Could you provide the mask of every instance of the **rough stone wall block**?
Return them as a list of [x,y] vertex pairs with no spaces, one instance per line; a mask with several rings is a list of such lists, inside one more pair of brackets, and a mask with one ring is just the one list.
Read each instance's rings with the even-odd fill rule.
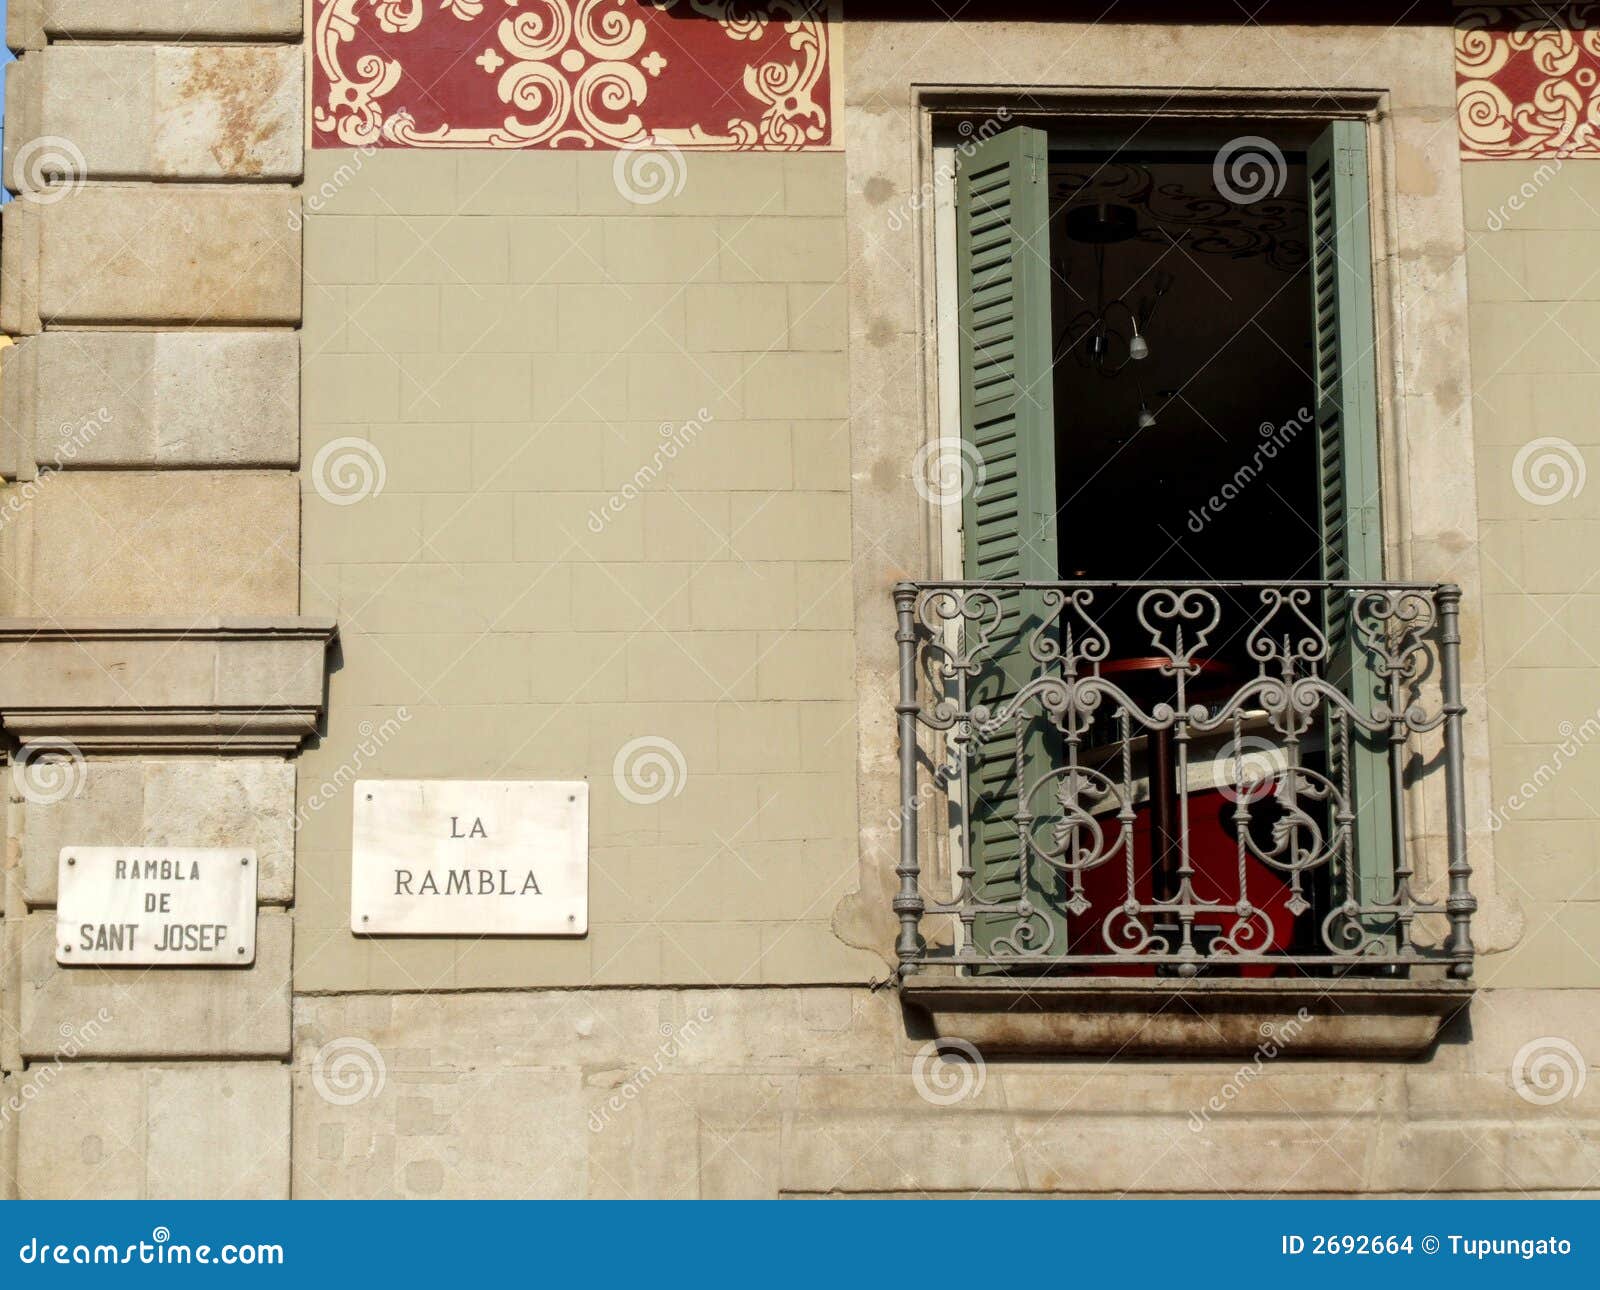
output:
[[[0,476],[22,482],[23,522],[0,527],[0,564],[14,573],[0,599],[3,671],[32,670],[39,684],[0,697],[0,719],[15,738],[68,737],[86,751],[82,792],[57,803],[17,802],[9,817],[7,908],[0,906],[0,1095],[30,1090],[26,1112],[0,1122],[0,1197],[283,1198],[290,1190],[290,1020],[293,921],[280,907],[293,899],[295,766],[290,759],[322,710],[324,656],[333,623],[298,619],[299,428],[300,210],[304,115],[303,0],[11,0],[5,36],[22,57],[8,78],[6,143],[0,178],[19,198],[4,210],[0,329],[26,340],[1,359]],[[260,861],[257,961],[247,968],[182,971],[59,969],[55,963],[55,860],[64,842],[203,845],[207,842],[254,845]]]
[[[299,496],[295,477],[286,472],[61,471],[37,489],[28,509],[33,535],[31,555],[19,553],[21,525],[0,527],[0,552],[25,563],[26,586],[0,589],[0,605],[17,617],[92,620],[108,617],[147,616],[193,619],[249,615],[292,616],[298,611]],[[120,540],[120,533],[139,532],[138,546]]]
[[0,331],[13,336],[35,334],[43,328],[38,309],[39,253],[39,207],[30,201],[16,200],[0,208]]
[[35,466],[56,468],[223,467],[294,467],[298,462],[299,340],[294,332],[129,332],[52,332],[28,338],[0,354],[4,377],[0,387],[0,473],[12,478],[32,478]]
[[13,0],[8,13],[7,42],[15,50],[42,48],[47,40],[85,40],[118,38],[180,41],[223,40],[297,40],[302,30],[302,0],[148,0],[139,4],[124,0]]
[[11,0],[7,11],[6,40],[9,48],[18,52],[42,47],[45,42],[44,17],[44,0]]
[[191,46],[55,46],[25,55],[8,74],[5,183],[13,193],[44,183],[40,165],[66,166],[78,180],[169,179],[299,179],[302,167],[303,61],[299,47],[283,45]]
[[55,962],[56,925],[54,911],[29,914],[18,933],[21,943],[20,1018],[23,1056],[30,1062],[57,1059],[66,1033],[79,1035],[74,1060],[193,1058],[285,1058],[290,1050],[290,991],[292,920],[287,914],[263,910],[258,914],[256,960],[251,967],[155,971],[145,968],[63,968]]
[[20,869],[23,896],[33,909],[56,904],[59,855],[65,846],[80,845],[254,847],[258,864],[258,901],[285,905],[293,896],[295,764],[284,758],[221,758],[87,759],[75,793],[60,800],[24,801]]
[[5,894],[9,907],[0,918],[0,1017],[4,1017],[5,1025],[0,1032],[0,1071],[14,1073],[22,1068],[20,1036],[16,1028],[19,1002],[20,965],[18,958],[24,910],[20,890],[8,872]]
[[301,252],[298,193],[285,187],[133,186],[91,184],[39,209],[37,280],[40,319],[53,326],[122,322],[152,325],[294,324],[299,321],[301,300]]
[[[13,194],[20,191],[16,185],[13,162],[21,143],[37,140],[42,133],[39,128],[41,97],[43,82],[40,71],[44,55],[39,52],[25,54],[7,68],[5,75],[5,120],[7,125],[3,153],[3,174],[5,185]],[[39,145],[35,144],[24,152],[25,158],[38,152]]]
[[16,1199],[17,1193],[17,1141],[20,1113],[9,1109],[11,1100],[18,1090],[16,1081],[8,1076],[0,1075],[0,1200]]
[[35,477],[35,412],[33,397],[36,386],[36,366],[37,350],[26,337],[18,343],[0,349],[0,477],[9,480],[27,480]]
[[59,1067],[19,1117],[18,1195],[30,1199],[95,1197],[125,1199],[276,1199],[289,1195],[290,1079],[287,1067],[264,1064],[158,1066],[96,1065]]

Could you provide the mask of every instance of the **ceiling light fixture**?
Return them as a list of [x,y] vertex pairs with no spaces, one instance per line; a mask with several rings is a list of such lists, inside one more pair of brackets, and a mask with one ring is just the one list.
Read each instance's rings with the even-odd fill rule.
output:
[[[1109,297],[1106,288],[1106,248],[1134,240],[1139,234],[1137,213],[1132,207],[1115,203],[1091,203],[1068,209],[1064,221],[1068,239],[1092,247],[1096,277],[1094,302],[1069,320],[1056,338],[1054,361],[1059,362],[1070,353],[1077,362],[1107,379],[1117,377],[1131,364],[1149,360],[1152,350],[1147,332],[1160,302],[1175,284],[1172,274],[1164,271],[1153,274],[1150,292],[1133,304],[1123,295]],[[1137,424],[1140,431],[1153,428],[1157,422],[1141,392]]]

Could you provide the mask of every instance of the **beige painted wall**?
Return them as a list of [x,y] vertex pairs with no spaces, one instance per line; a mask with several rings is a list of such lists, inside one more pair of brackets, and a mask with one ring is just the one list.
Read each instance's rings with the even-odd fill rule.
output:
[[[856,875],[855,746],[845,346],[843,166],[840,156],[685,155],[661,201],[629,201],[616,154],[309,153],[304,391],[303,611],[338,617],[344,660],[332,678],[330,731],[300,765],[296,982],[298,990],[651,983],[862,982],[884,964],[842,945],[827,920]],[[591,779],[591,932],[585,940],[356,940],[348,930],[350,766],[383,777]],[[629,801],[613,771],[619,753],[638,738],[665,741],[670,792],[658,802]],[[349,453],[384,479],[381,491],[357,501],[336,463]]]
[[1471,347],[1485,600],[1487,691],[1476,699],[1489,712],[1500,869],[1505,887],[1524,907],[1527,931],[1516,949],[1481,965],[1485,984],[1591,985],[1600,982],[1600,746],[1600,584],[1600,491],[1592,481],[1579,489],[1579,474],[1600,466],[1600,161],[1543,163],[1466,163],[1463,168],[1471,308]]

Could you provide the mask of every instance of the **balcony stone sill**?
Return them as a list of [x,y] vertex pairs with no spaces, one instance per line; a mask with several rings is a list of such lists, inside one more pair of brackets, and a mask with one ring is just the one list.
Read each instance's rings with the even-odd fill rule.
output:
[[1266,1045],[1289,1057],[1397,1058],[1418,1057],[1431,1047],[1445,1023],[1466,1007],[1475,989],[1470,982],[1447,980],[1140,978],[1093,977],[1016,979],[913,975],[901,982],[901,997],[910,1019],[922,1022],[935,1037],[964,1040],[987,1054],[1249,1057]]

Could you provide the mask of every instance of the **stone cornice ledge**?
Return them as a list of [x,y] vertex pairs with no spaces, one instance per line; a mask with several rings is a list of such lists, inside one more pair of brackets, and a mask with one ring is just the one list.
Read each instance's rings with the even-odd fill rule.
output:
[[965,1040],[987,1054],[1249,1057],[1270,1044],[1282,1056],[1407,1058],[1421,1055],[1431,1047],[1444,1024],[1468,1005],[1474,989],[1470,982],[1443,980],[1172,978],[1077,977],[1016,980],[914,974],[903,981],[900,992],[907,1011],[924,1019],[938,1038]]
[[291,754],[315,728],[324,707],[326,654],[338,633],[332,618],[298,618],[33,620],[0,618],[0,723],[18,742],[38,746],[61,740],[84,752],[122,753]]

